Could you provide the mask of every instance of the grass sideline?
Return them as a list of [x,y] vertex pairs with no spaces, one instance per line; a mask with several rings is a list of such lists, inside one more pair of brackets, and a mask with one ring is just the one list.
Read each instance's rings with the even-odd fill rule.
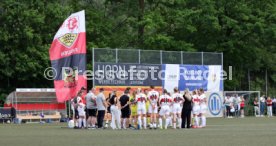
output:
[[86,130],[62,128],[67,124],[22,124],[18,125],[12,124],[0,124],[0,139],[1,146],[145,146],[149,145],[168,146],[182,146],[186,145],[193,146],[234,146],[238,145],[247,146],[264,146],[276,144],[275,138],[276,136],[276,118],[268,118],[266,117],[262,118],[248,117],[243,119],[239,118],[228,119],[220,118],[211,118],[207,119],[208,127],[201,129],[187,129],[175,130],[171,129],[165,130],[113,130],[109,129],[103,130]]

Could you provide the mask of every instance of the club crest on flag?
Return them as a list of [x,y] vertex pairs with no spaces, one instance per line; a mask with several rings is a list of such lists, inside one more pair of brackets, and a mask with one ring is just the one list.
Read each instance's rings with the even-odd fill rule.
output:
[[63,29],[67,29],[69,31],[66,31],[71,33],[67,33],[58,38],[58,41],[63,45],[68,48],[72,48],[71,47],[75,42],[77,40],[79,29],[79,18],[77,16],[69,18],[65,21],[65,25],[64,23],[61,28]]
[[65,47],[70,48],[74,43],[78,35],[79,34],[70,33],[63,35],[63,36],[58,38],[59,42],[65,46]]

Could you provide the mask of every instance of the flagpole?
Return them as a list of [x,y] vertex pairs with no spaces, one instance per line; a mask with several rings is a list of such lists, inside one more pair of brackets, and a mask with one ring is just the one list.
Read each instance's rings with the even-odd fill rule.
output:
[[95,72],[94,67],[95,63],[94,65],[95,59],[95,50],[96,49],[92,48],[92,62],[93,60],[92,64],[93,72],[93,76],[92,87],[95,87]]

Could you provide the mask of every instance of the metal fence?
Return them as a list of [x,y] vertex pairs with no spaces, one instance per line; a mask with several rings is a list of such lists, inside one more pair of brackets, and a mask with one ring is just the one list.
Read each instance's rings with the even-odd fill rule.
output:
[[149,64],[181,64],[202,65],[223,65],[223,53],[207,52],[194,52],[174,51],[152,50],[129,49],[121,49],[99,48],[94,48],[92,51],[93,63],[97,62],[108,63],[128,63]]

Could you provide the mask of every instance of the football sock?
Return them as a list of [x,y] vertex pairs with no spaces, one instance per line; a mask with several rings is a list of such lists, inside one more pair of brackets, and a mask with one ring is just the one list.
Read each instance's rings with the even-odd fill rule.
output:
[[146,117],[143,117],[144,130],[145,128],[146,130],[147,125],[146,121]]

